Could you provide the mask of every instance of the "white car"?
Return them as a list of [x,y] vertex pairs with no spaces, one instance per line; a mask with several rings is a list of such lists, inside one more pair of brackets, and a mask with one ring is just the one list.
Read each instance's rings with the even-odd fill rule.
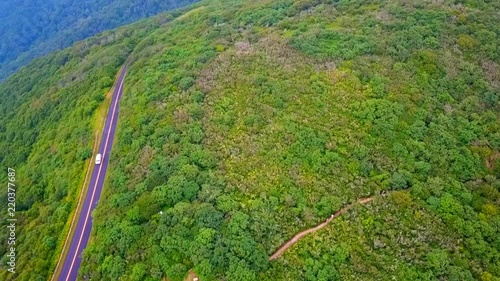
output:
[[95,164],[97,165],[101,164],[102,159],[102,155],[99,153],[98,155],[97,153],[95,160]]

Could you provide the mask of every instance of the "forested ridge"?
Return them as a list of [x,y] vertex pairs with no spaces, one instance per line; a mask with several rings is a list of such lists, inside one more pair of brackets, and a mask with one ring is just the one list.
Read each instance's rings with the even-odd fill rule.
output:
[[33,59],[47,54],[55,50],[66,48],[75,42],[97,34],[101,32],[151,16],[196,2],[196,0],[169,0],[165,1],[153,0],[142,1],[136,0],[121,0],[117,1],[105,0],[87,0],[83,1],[67,0],[35,0],[25,1],[7,0],[0,2],[0,34],[2,38],[0,42],[0,80],[13,73]]
[[[120,29],[122,36],[100,35],[89,53],[78,51],[91,40],[34,62],[0,85],[1,97],[15,97],[9,106],[2,105],[2,120],[1,151],[10,150],[9,157],[0,154],[3,166],[18,165],[27,187],[19,192],[20,215],[30,222],[22,232],[28,240],[38,223],[52,233],[62,232],[75,201],[77,186],[63,180],[80,180],[92,141],[92,110],[84,109],[98,104],[126,56],[129,62],[116,139],[104,191],[93,217],[92,239],[84,253],[80,276],[98,280],[183,280],[191,269],[203,280],[500,280],[500,49],[499,2],[470,0],[437,1],[259,0],[206,0],[188,8]],[[319,231],[306,236],[277,259],[269,262],[269,256],[298,232],[319,224],[341,208],[368,196],[374,196],[369,205],[357,204]],[[43,280],[51,264],[30,261],[16,280]],[[36,237],[45,241],[38,246],[53,257],[55,246],[62,240],[39,233]],[[28,111],[40,117],[30,118],[23,109],[38,104],[59,108],[51,115],[38,110]],[[76,97],[54,98],[55,93],[68,94],[70,85],[81,87]],[[66,122],[68,135],[51,133]],[[43,66],[41,80],[27,74]],[[32,135],[33,143],[22,142],[20,134]],[[43,214],[60,223],[54,230]],[[110,65],[87,62],[105,57]],[[35,171],[31,166],[42,160],[48,163]],[[99,84],[97,77],[106,77],[107,83]],[[56,60],[74,52],[75,57]],[[65,114],[76,117],[57,119]],[[81,134],[72,134],[79,126]]]
[[[127,58],[143,37],[160,26],[180,15],[183,11],[174,11],[159,18],[155,18],[115,30],[109,31],[76,44],[70,48],[33,61],[30,65],[0,84],[1,101],[0,106],[0,162],[5,172],[6,180],[8,167],[16,170],[16,216],[17,220],[16,241],[17,262],[15,275],[8,272],[6,253],[10,247],[7,243],[0,243],[1,264],[0,269],[0,280],[47,280],[53,272],[68,230],[72,212],[76,206],[88,164],[91,159],[95,138],[97,119],[98,108],[105,105],[105,97],[112,85],[116,74]],[[7,241],[7,211],[0,213],[2,224],[0,235],[1,241]],[[0,192],[2,202],[7,202],[7,187]]]

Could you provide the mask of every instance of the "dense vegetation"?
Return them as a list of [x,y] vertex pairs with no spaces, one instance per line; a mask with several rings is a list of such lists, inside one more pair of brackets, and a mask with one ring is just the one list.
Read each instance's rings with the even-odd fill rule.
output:
[[[112,153],[110,171],[104,193],[94,214],[93,239],[85,252],[80,276],[91,276],[93,280],[182,280],[191,269],[205,280],[500,280],[500,49],[499,3],[494,1],[360,1],[300,0],[223,1],[205,0],[185,14],[145,34],[130,35],[128,39],[137,43],[129,55],[130,63],[121,108],[117,142]],[[343,205],[371,194],[376,199],[368,205],[359,206],[320,231],[303,239],[277,260],[269,262],[267,257],[298,231],[318,224]],[[48,186],[35,177],[29,185]],[[4,85],[23,85],[20,81],[9,79]],[[53,191],[45,189],[47,205]],[[113,43],[101,50],[118,47]]]
[[[7,272],[7,243],[0,243],[1,268],[0,273],[0,280],[46,280],[52,274],[69,227],[70,215],[74,211],[94,145],[97,119],[97,110],[104,102],[116,74],[128,55],[143,37],[160,26],[160,20],[156,18],[145,22],[139,23],[114,31],[110,31],[77,44],[73,47],[46,57],[37,59],[31,64],[0,84],[0,93],[2,100],[0,104],[0,164],[6,172],[8,167],[17,171],[17,199],[16,203],[17,233],[16,249],[18,262],[16,266],[17,274],[13,275]],[[5,226],[7,213],[5,208],[0,214],[1,226],[0,241],[7,241],[7,232]],[[7,182],[0,193],[2,203],[7,201]],[[178,15],[179,11],[166,16],[171,19]]]
[[2,39],[0,43],[0,81],[35,58],[49,53],[55,50],[65,48],[80,40],[87,38],[103,31],[136,21],[140,19],[196,2],[198,0],[169,0],[165,1],[153,0],[144,1],[134,0],[88,0],[84,1],[68,0],[43,0],[21,1],[8,0],[0,2],[0,32]]

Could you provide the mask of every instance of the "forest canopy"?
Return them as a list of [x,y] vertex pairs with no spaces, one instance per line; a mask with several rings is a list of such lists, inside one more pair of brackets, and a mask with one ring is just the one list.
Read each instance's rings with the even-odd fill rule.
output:
[[[206,0],[184,9],[105,33],[34,62],[1,84],[0,95],[11,103],[1,107],[0,150],[1,165],[16,165],[23,175],[25,190],[19,200],[25,227],[21,232],[21,245],[37,245],[35,249],[23,250],[31,259],[19,265],[20,273],[15,280],[45,280],[49,276],[65,233],[92,142],[93,121],[120,65],[129,61],[115,142],[103,194],[93,214],[92,238],[84,253],[79,275],[94,280],[183,280],[191,271],[206,280],[500,280],[500,50],[499,1],[464,0],[424,1],[270,0]],[[268,257],[297,233],[325,221],[340,208],[370,195],[374,200],[364,205],[358,204],[323,229],[306,237],[271,262]],[[53,237],[36,244],[37,237]]]
[[107,30],[167,11],[181,7],[198,1],[196,0],[168,0],[164,1],[154,0],[141,1],[137,0],[87,0],[83,1],[67,0],[37,0],[23,1],[8,0],[0,2],[0,34],[2,39],[0,43],[0,81],[16,71],[21,67],[25,65],[35,58],[45,55],[53,51],[71,46],[74,43]]

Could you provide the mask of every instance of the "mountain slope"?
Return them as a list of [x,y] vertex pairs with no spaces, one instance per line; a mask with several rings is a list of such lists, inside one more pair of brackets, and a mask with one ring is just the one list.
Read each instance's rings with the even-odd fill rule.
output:
[[147,1],[127,0],[114,1],[106,0],[80,1],[57,0],[43,1],[1,1],[0,6],[0,33],[3,39],[0,43],[0,81],[33,59],[47,54],[55,50],[67,47],[78,41],[89,37],[101,32],[126,24],[169,10],[177,8],[196,2],[196,0],[173,0],[165,1],[151,0]]
[[[225,1],[207,0],[170,22],[149,28],[147,34],[131,37],[130,62],[120,114],[120,119],[106,187],[94,215],[92,241],[84,253],[80,275],[102,280],[182,280],[191,269],[204,280],[494,280],[500,278],[500,171],[499,34],[498,2],[456,1],[334,1],[307,0],[297,1]],[[322,222],[341,207],[371,194],[375,198],[370,204],[357,206],[321,230],[306,237],[273,262],[268,261],[269,256],[296,233]],[[20,82],[9,78],[13,86]]]
[[[16,210],[17,226],[16,231],[17,275],[7,272],[7,252],[10,247],[5,243],[1,243],[0,250],[2,261],[1,280],[45,280],[50,277],[57,261],[71,221],[71,216],[76,206],[85,174],[92,152],[96,135],[109,101],[106,98],[118,70],[131,52],[144,36],[172,18],[175,14],[167,14],[160,17],[101,34],[88,40],[77,43],[73,47],[33,61],[30,65],[0,84],[0,91],[2,98],[0,105],[1,118],[0,133],[0,162],[2,167],[15,169],[17,175]],[[3,226],[0,236],[3,241],[7,241],[8,232]],[[1,191],[2,202],[7,202],[7,187]],[[7,213],[2,212],[0,216],[3,222],[7,224]]]
[[[456,6],[450,3],[412,5],[398,2],[368,3],[302,1],[211,2],[196,12],[149,35],[150,44],[130,70],[117,147],[106,197],[96,211],[95,241],[86,252],[83,272],[98,279],[157,280],[165,276],[172,280],[180,280],[191,267],[205,280],[294,280],[371,279],[376,276],[383,280],[407,276],[411,279],[444,278],[463,280],[498,274],[498,208],[498,164],[485,165],[498,152],[498,51],[493,47],[497,41],[494,7]],[[358,208],[349,216],[356,224],[342,232],[341,221],[301,242],[281,259],[271,263],[266,260],[281,244],[299,231],[322,221],[344,204],[380,191],[405,189],[364,208]]]

